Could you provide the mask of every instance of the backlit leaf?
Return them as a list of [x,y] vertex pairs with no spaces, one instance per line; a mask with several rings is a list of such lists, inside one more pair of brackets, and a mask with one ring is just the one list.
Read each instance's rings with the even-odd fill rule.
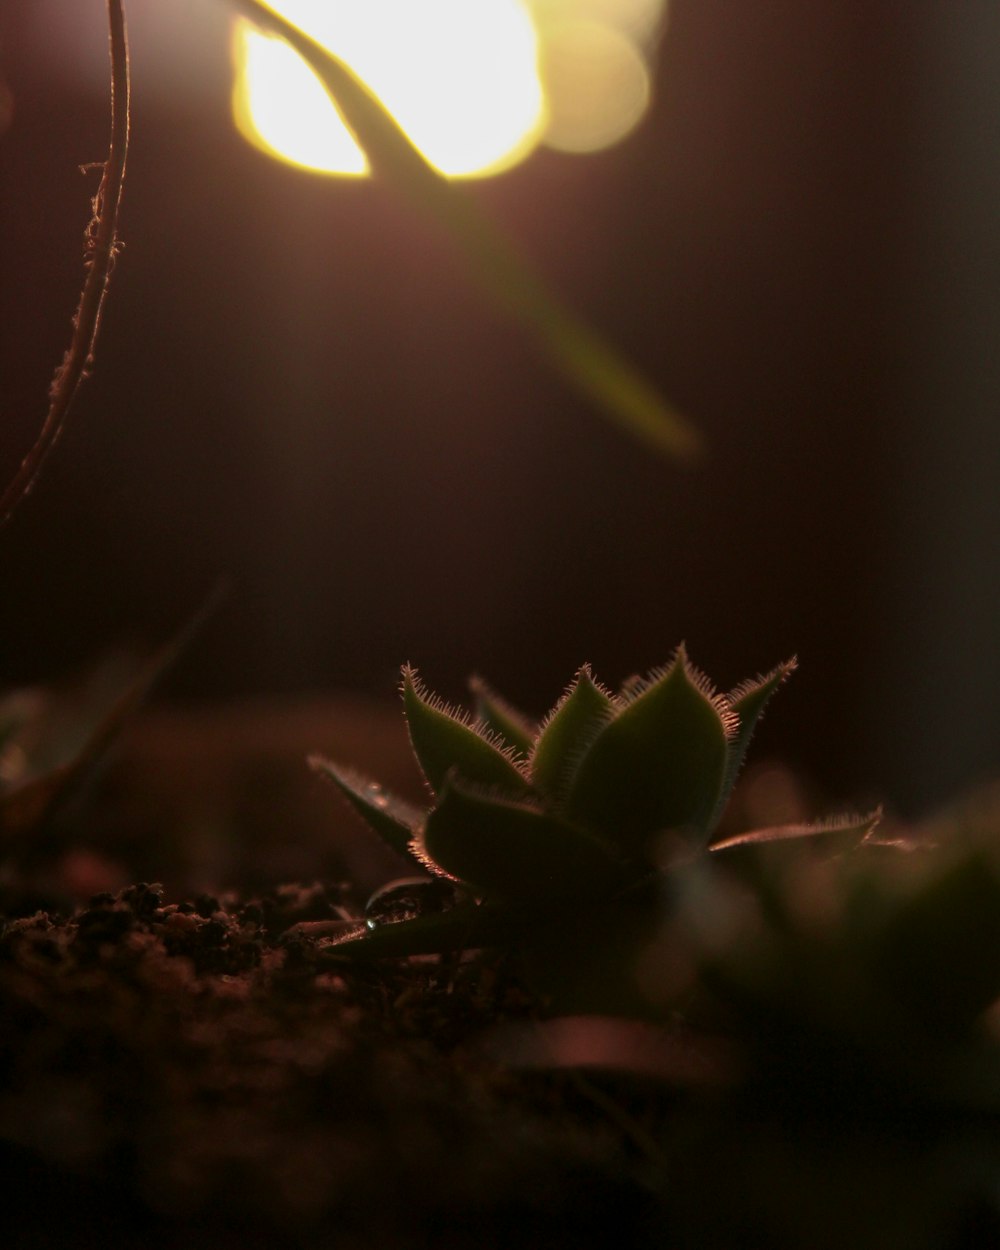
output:
[[870,834],[878,824],[882,816],[881,808],[864,816],[849,816],[808,823],[798,823],[767,827],[732,836],[710,844],[708,850],[713,853],[734,851],[740,848],[766,845],[780,842],[815,841],[831,842],[845,846],[858,842]]
[[726,696],[726,701],[738,718],[738,724],[730,740],[726,771],[716,808],[710,823],[710,828],[714,828],[722,815],[740,770],[754,730],[770,698],[797,667],[797,660],[793,657],[764,676],[744,682]]
[[531,757],[530,770],[532,782],[541,793],[557,801],[564,798],[584,753],[615,713],[611,697],[593,681],[589,666],[584,665],[542,727]]
[[408,666],[403,669],[403,700],[411,743],[426,780],[435,793],[439,792],[448,773],[455,768],[469,781],[483,786],[498,787],[517,793],[527,790],[527,781],[508,748],[491,740],[459,713],[448,710],[440,700],[426,692],[415,670]]
[[353,769],[343,767],[318,755],[309,756],[309,766],[333,783],[352,807],[378,836],[395,851],[410,856],[409,844],[423,817],[421,810],[385,790],[381,785]]
[[532,727],[528,719],[492,690],[484,680],[475,676],[468,682],[475,699],[475,716],[477,721],[525,758],[530,754],[534,739]]
[[523,902],[548,898],[596,896],[610,891],[623,880],[621,865],[614,853],[593,835],[570,826],[527,802],[510,801],[472,788],[461,778],[452,776],[417,839],[417,853],[487,898]]
[[704,679],[690,665],[682,647],[670,667],[649,679],[596,738],[579,765],[566,801],[566,813],[572,821],[600,831],[630,856],[649,854],[651,837],[661,831],[676,830],[703,842],[725,777],[731,719],[727,706],[710,692]]

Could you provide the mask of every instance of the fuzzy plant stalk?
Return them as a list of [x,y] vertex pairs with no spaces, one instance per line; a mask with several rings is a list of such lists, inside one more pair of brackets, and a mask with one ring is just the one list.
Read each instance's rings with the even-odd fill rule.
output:
[[73,325],[71,342],[50,386],[48,411],[37,437],[12,479],[0,491],[0,527],[6,522],[31,491],[49,455],[63,433],[78,392],[92,368],[104,304],[121,243],[118,232],[120,206],[123,193],[128,144],[130,87],[128,45],[122,0],[107,0],[111,81],[111,134],[108,158],[103,164],[101,181],[93,202],[93,214],[85,233],[86,275]]
[[432,798],[427,810],[406,802],[352,769],[314,755],[310,764],[335,785],[372,831],[425,875],[387,886],[372,899],[367,922],[337,945],[337,956],[401,956],[516,943],[558,915],[572,915],[657,889],[677,864],[705,854],[725,854],[747,845],[828,835],[864,837],[875,818],[757,829],[722,841],[713,838],[756,726],[769,700],[797,665],[794,658],[723,695],[692,665],[682,645],[666,666],[627,681],[616,693],[606,688],[583,665],[553,709],[536,726],[477,678],[471,683],[476,705],[471,713],[452,708],[428,692],[414,668],[403,667],[401,690],[410,741]]

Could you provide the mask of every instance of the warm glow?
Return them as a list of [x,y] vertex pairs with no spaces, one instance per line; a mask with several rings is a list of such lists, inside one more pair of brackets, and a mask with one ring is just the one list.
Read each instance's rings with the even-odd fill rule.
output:
[[[545,119],[535,28],[523,0],[290,0],[270,5],[334,51],[372,88],[428,159],[443,172],[452,175],[481,175],[507,168],[521,159],[538,143]],[[366,162],[317,79],[286,43],[263,36],[241,20],[234,35],[237,76],[234,99],[237,122],[246,136],[269,152],[310,168],[346,174],[365,173]]]
[[529,0],[539,28],[544,31],[547,26],[566,22],[587,21],[617,30],[636,41],[645,41],[654,36],[665,15],[668,0]]
[[[444,173],[455,176],[485,176],[514,166],[540,143],[565,152],[582,153],[613,146],[631,132],[647,111],[651,90],[649,59],[665,21],[667,0],[282,0],[271,5],[330,48],[372,87],[428,159]],[[239,21],[235,36],[237,76],[234,98],[237,121],[243,133],[263,150],[305,167],[334,173],[362,175],[367,163],[314,75],[288,46]]]
[[595,151],[613,145],[631,131],[646,111],[650,95],[650,74],[641,51],[625,33],[596,21],[566,21],[548,28],[543,46],[542,68],[549,116],[545,144],[564,151],[577,152]]

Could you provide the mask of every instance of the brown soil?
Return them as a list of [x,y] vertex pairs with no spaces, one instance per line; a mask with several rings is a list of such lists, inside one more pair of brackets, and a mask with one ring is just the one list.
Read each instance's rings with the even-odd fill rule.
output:
[[647,1159],[608,1114],[566,1077],[517,1075],[488,1056],[479,1041],[496,1021],[530,1015],[530,1004],[505,985],[502,969],[479,959],[444,972],[434,963],[334,973],[317,963],[323,944],[292,929],[296,924],[329,918],[344,899],[338,886],[289,887],[248,902],[207,897],[165,906],[159,888],[136,884],[116,896],[100,895],[67,919],[44,912],[7,920],[0,943],[0,1137],[6,1186],[4,1222],[16,1247],[221,1246],[268,1247],[604,1245],[607,1219],[614,1218],[616,1245],[653,1244],[659,1222]]

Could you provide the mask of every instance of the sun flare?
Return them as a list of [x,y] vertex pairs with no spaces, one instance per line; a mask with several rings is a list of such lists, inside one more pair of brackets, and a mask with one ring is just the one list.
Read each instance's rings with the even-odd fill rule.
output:
[[[632,131],[646,112],[651,92],[650,54],[664,23],[665,0],[276,0],[270,5],[340,57],[369,85],[432,165],[450,177],[485,177],[515,166],[542,143],[565,152],[583,153],[611,146]],[[367,162],[315,74],[288,45],[239,18],[234,29],[234,114],[242,134],[269,154],[315,171],[357,176],[367,174]]]
[[[285,0],[272,6],[340,56],[373,89],[427,159],[442,172],[452,176],[492,174],[517,162],[539,141],[544,125],[544,100],[539,75],[536,31],[522,0],[354,0],[350,3],[332,3],[328,0]],[[237,74],[234,109],[242,132],[269,151],[306,167],[345,174],[365,174],[368,164],[314,74],[284,42],[266,37],[242,20],[234,33]]]

